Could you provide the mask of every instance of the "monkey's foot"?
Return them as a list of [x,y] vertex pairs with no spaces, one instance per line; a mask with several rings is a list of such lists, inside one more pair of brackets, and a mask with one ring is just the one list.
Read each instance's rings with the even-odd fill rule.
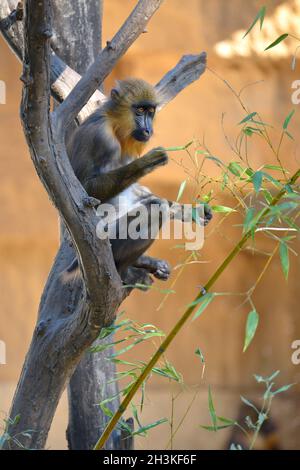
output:
[[146,270],[150,274],[151,274],[158,279],[166,281],[170,277],[171,270],[170,266],[167,261],[155,258],[146,255],[142,255],[135,261],[134,266],[137,268],[142,268]]
[[154,271],[152,271],[152,273],[157,279],[165,281],[169,278],[171,271],[170,265],[164,260],[157,260],[156,266],[156,270]]

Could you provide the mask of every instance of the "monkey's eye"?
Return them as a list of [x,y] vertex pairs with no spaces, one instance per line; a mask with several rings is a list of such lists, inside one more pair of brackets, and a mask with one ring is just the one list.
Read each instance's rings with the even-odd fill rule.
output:
[[154,107],[150,107],[148,110],[148,112],[152,115],[156,114],[155,113],[155,108]]
[[141,107],[136,108],[136,114],[140,115],[144,113],[145,110],[144,107],[140,106]]

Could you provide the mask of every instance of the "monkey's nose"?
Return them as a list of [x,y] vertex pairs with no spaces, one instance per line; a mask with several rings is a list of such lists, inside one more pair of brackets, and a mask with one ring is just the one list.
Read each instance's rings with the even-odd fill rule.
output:
[[146,137],[149,137],[150,135],[150,131],[148,129],[144,129],[143,131],[143,135]]

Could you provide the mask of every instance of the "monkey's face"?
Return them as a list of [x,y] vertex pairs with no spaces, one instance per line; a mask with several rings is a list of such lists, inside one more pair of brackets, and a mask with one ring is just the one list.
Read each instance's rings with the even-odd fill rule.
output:
[[132,106],[132,110],[135,127],[131,134],[134,139],[140,142],[146,142],[150,139],[153,134],[153,121],[155,113],[156,108],[156,104],[149,102],[140,102]]

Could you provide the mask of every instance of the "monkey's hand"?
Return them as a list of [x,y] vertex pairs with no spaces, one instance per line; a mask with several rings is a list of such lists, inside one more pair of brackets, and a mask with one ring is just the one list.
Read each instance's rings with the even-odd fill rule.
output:
[[162,147],[158,147],[151,150],[145,155],[138,160],[139,164],[140,164],[142,169],[143,169],[143,174],[145,175],[153,170],[158,167],[167,164],[168,160],[168,158],[167,154],[163,148]]
[[199,208],[197,211],[196,218],[197,223],[203,226],[205,226],[209,223],[213,216],[211,208],[205,203],[203,208]]
[[208,204],[205,204],[204,207],[204,224],[205,226],[209,223],[213,216],[212,210],[211,209]]

